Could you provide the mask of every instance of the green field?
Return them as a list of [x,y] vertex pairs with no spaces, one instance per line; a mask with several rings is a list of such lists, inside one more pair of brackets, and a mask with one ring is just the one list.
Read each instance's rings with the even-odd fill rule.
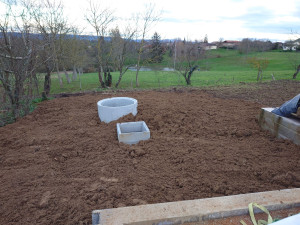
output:
[[[268,67],[263,73],[263,81],[271,81],[273,73],[276,80],[283,79],[291,79],[293,72],[294,74],[293,61],[296,62],[300,62],[300,53],[292,52],[286,52],[274,51],[259,53],[252,53],[247,55],[241,54],[236,50],[217,49],[219,50],[212,50],[207,52],[206,58],[199,61],[200,71],[195,71],[192,76],[191,80],[193,86],[197,87],[202,86],[207,86],[224,85],[237,84],[241,82],[249,83],[252,82],[256,82],[257,70],[251,68],[247,62],[248,57],[254,57],[266,59],[269,61]],[[166,55],[162,63],[153,65],[145,65],[154,69],[153,71],[140,71],[139,76],[140,88],[144,89],[151,88],[161,88],[173,86],[184,86],[186,85],[183,77],[177,72],[168,72],[160,71],[161,68],[166,67],[173,67],[173,60]],[[51,94],[66,92],[76,92],[90,90],[98,90],[100,91],[97,73],[87,73],[81,76],[82,89],[80,90],[79,80],[75,81],[68,85],[64,76],[63,81],[63,86],[61,89],[56,75],[52,76],[52,81]],[[128,89],[135,88],[135,71],[127,71],[124,76],[119,86],[119,89]],[[113,86],[114,86],[118,78],[118,72],[112,72]],[[297,81],[300,79],[298,75]]]

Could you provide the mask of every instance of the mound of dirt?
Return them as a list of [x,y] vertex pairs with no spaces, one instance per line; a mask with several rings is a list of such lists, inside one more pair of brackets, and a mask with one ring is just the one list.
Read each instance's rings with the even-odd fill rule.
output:
[[[94,94],[54,99],[40,104],[37,110],[13,124],[0,128],[0,224],[91,224],[91,210],[134,205],[193,199],[289,188],[300,187],[299,175],[300,148],[289,141],[276,139],[266,132],[260,130],[257,119],[261,104],[228,98],[218,98],[202,91],[190,91],[160,92],[154,91],[102,94]],[[126,96],[138,99],[138,113],[136,117],[130,115],[108,124],[101,123],[98,117],[96,103],[101,99],[115,96]],[[142,120],[146,122],[151,132],[151,139],[132,146],[118,143],[115,123],[120,122]]]

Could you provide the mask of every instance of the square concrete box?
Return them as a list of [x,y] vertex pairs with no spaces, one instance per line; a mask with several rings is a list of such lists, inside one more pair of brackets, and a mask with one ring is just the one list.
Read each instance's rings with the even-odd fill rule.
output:
[[277,115],[271,112],[274,108],[262,108],[261,111],[259,118],[259,124],[262,129],[270,131],[272,134],[279,138],[289,139],[290,140],[294,142],[295,144],[300,145],[300,120],[295,118],[288,118],[280,116]]
[[128,144],[137,144],[139,141],[144,140],[148,140],[150,137],[150,131],[145,122],[143,121],[139,121],[137,122],[117,123],[117,133],[119,142],[122,142]]

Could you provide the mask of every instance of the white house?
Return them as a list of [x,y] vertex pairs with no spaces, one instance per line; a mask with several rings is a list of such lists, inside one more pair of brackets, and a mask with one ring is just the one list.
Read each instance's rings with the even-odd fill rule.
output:
[[210,50],[217,49],[217,45],[213,44],[211,44],[207,43],[204,47],[205,50]]
[[283,45],[282,47],[284,51],[288,51],[293,50],[291,51],[296,51],[297,46],[289,46]]
[[283,45],[282,47],[284,51],[295,51],[298,49],[296,48],[300,46],[300,43],[297,41],[293,42],[291,41],[289,42],[288,42],[284,44]]

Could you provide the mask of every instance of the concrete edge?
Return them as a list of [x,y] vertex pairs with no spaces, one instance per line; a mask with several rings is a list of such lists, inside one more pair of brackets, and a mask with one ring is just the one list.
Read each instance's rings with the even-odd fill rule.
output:
[[264,206],[269,210],[277,210],[291,208],[300,206],[300,188],[293,189],[289,189],[254,193],[210,198],[184,201],[164,203],[144,205],[111,209],[98,210],[94,210],[92,214],[92,225],[123,224],[140,224],[144,225],[153,224],[165,225],[180,224],[187,222],[192,222],[205,221],[211,219],[215,219],[248,214],[248,203],[255,202]]
[[[210,214],[203,215],[201,214],[189,216],[181,217],[177,217],[166,219],[161,219],[135,222],[131,223],[127,223],[125,224],[132,225],[177,225],[181,224],[190,223],[201,222],[211,220],[225,218],[235,216],[248,215],[249,211],[247,207],[245,209],[221,212],[217,212]],[[267,209],[271,212],[275,210],[289,209],[291,208],[300,207],[300,203],[296,203],[294,204],[287,204],[277,205],[267,206]],[[255,213],[263,212],[255,207],[254,212]]]

